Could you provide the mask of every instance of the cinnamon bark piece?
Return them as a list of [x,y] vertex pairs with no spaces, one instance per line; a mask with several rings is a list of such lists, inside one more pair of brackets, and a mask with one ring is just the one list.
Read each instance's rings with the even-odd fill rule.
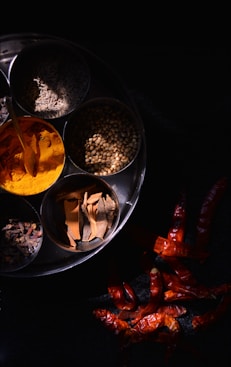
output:
[[106,194],[106,198],[104,197],[102,192],[95,193],[88,196],[88,192],[85,192],[83,202],[81,206],[82,213],[84,214],[84,222],[82,236],[82,241],[90,241],[97,237],[98,238],[103,239],[107,231],[112,225],[115,213],[116,205],[115,201],[111,198],[109,194]]
[[84,222],[82,236],[82,241],[88,241],[91,233],[91,231],[89,217],[87,209],[87,204],[88,192],[85,192],[84,194],[84,198],[81,207],[81,209],[84,215],[84,219],[83,220]]
[[69,232],[70,231],[67,231],[67,235],[69,239],[69,244],[71,248],[76,249],[77,249],[77,244]]
[[111,198],[109,194],[106,194],[106,198],[104,200],[105,209],[107,214],[108,228],[112,228],[111,227],[113,223],[114,217],[115,215],[116,205],[115,201]]
[[78,200],[82,200],[86,191],[87,192],[94,190],[96,187],[96,185],[94,184],[87,186],[84,188],[79,188],[78,190],[71,192],[65,192],[65,191],[58,194],[56,198],[57,201],[68,199],[70,199],[74,197],[80,199]]
[[94,204],[98,202],[98,201],[102,196],[102,192],[98,192],[98,193],[91,194],[87,199],[87,204]]
[[97,231],[96,217],[97,203],[95,204],[87,204],[88,220],[89,218],[91,233],[89,237],[89,241],[93,240],[96,237]]
[[96,222],[97,228],[96,237],[103,239],[108,228],[108,223],[105,206],[104,203],[105,202],[102,197],[98,200],[98,202],[96,214]]
[[68,200],[64,200],[65,221],[65,223],[67,226],[67,230],[68,234],[74,241],[82,239],[81,238],[81,228],[80,230],[81,222],[81,214],[79,200],[75,198]]

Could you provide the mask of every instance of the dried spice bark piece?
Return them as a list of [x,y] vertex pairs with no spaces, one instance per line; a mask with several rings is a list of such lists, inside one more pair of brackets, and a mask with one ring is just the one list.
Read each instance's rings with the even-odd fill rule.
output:
[[104,198],[101,197],[98,202],[97,210],[96,214],[96,218],[97,230],[96,237],[103,239],[106,232],[108,228],[108,223],[106,210],[105,206],[105,202]]
[[96,216],[97,204],[87,204],[87,209],[88,217],[90,225],[91,233],[88,240],[90,241],[94,239],[96,237],[97,231]]
[[42,230],[40,224],[32,221],[22,221],[17,218],[9,218],[5,225],[1,228],[0,239],[0,266],[11,265],[15,265],[19,264],[35,254],[39,247],[41,241],[42,235]]
[[84,223],[82,235],[82,241],[88,241],[89,238],[91,233],[90,221],[89,220],[87,208],[87,204],[88,192],[85,192],[84,195],[83,204],[82,202],[81,208],[84,215]]
[[109,194],[106,194],[106,199],[104,199],[104,203],[107,215],[108,227],[109,228],[111,228],[114,218],[115,215],[116,205],[115,201],[111,198]]
[[98,202],[98,201],[102,196],[102,192],[96,192],[98,193],[91,194],[87,199],[87,204],[94,204]]
[[78,198],[79,200],[83,200],[84,194],[92,191],[96,189],[96,184],[91,184],[93,185],[90,185],[81,189],[81,188],[75,191],[64,191],[57,194],[56,199],[58,201],[64,200],[66,199],[70,199],[74,197]]
[[67,226],[67,231],[70,236],[74,241],[76,240],[80,240],[81,238],[81,215],[80,204],[78,199],[74,198],[75,199],[68,200],[64,200],[65,219],[65,223]]
[[62,200],[65,214],[65,223],[67,227],[67,235],[70,241],[70,246],[76,249],[77,241],[89,242],[96,238],[103,239],[108,229],[111,228],[115,214],[116,204],[109,194],[103,196],[103,192],[94,192],[89,195],[88,187],[84,190],[82,189],[67,193],[60,193],[57,198],[58,201]]

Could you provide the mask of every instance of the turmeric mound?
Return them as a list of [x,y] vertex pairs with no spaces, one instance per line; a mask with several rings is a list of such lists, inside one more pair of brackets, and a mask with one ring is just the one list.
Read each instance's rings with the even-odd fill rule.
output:
[[26,172],[23,159],[23,150],[11,120],[2,125],[0,129],[0,186],[5,190],[12,193],[20,195],[32,195],[40,193],[49,188],[58,178],[63,170],[65,159],[65,151],[63,141],[61,137],[54,127],[49,123],[36,117],[28,116],[19,116],[18,120],[23,134],[24,142],[32,147],[36,156],[36,174],[34,178]]

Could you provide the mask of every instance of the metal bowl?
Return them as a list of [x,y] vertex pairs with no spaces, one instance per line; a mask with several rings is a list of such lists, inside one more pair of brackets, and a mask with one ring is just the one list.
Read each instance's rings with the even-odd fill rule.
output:
[[70,114],[85,98],[89,88],[90,82],[90,73],[89,68],[82,53],[67,42],[59,40],[41,40],[22,49],[12,60],[9,67],[8,75],[12,96],[20,108],[28,114],[36,116],[45,119],[56,119]]
[[81,173],[74,173],[63,177],[54,184],[45,194],[42,201],[40,211],[41,218],[45,231],[52,242],[66,251],[73,252],[79,252],[90,251],[109,242],[118,224],[120,216],[119,202],[116,194],[109,184],[102,179],[93,175]]
[[1,125],[8,119],[9,115],[9,114],[6,103],[6,97],[9,96],[10,96],[10,89],[8,80],[6,74],[0,68],[0,125]]
[[97,98],[89,100],[84,103],[71,114],[67,120],[64,127],[63,138],[67,155],[71,162],[78,168],[89,173],[100,176],[107,176],[119,173],[127,168],[133,163],[139,153],[143,134],[141,122],[135,113],[124,103],[116,98]]
[[0,187],[6,191],[17,195],[26,196],[42,193],[46,190],[58,179],[62,172],[65,164],[65,150],[63,141],[61,136],[52,124],[37,117],[31,116],[19,116],[18,121],[23,134],[24,142],[34,150],[36,158],[36,172],[35,176],[30,175],[25,169],[23,157],[23,149],[11,119],[9,120],[0,127]]
[[40,217],[34,207],[25,199],[16,195],[5,193],[1,193],[0,196],[0,273],[5,273],[17,271],[29,265],[37,256],[42,245],[43,239],[43,228],[41,224]]

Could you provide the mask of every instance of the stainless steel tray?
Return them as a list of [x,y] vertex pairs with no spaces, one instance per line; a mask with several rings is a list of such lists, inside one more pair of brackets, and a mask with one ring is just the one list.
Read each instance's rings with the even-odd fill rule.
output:
[[[5,276],[16,277],[35,277],[58,273],[74,267],[86,261],[94,256],[102,250],[118,233],[126,223],[135,208],[144,179],[146,168],[146,149],[145,132],[143,127],[142,132],[142,142],[140,151],[134,163],[127,169],[119,174],[109,177],[103,177],[113,188],[118,195],[121,212],[120,220],[112,238],[102,246],[89,252],[73,254],[59,248],[53,243],[49,239],[45,234],[44,240],[40,251],[35,260],[27,267],[18,271],[4,274]],[[126,86],[117,73],[101,59],[89,50],[68,40],[65,40],[79,49],[84,56],[89,66],[91,77],[90,87],[86,100],[96,97],[115,97],[126,103],[137,115],[141,122],[141,126],[144,126],[135,104]],[[14,56],[29,44],[45,39],[57,39],[58,37],[45,34],[24,33],[22,34],[13,34],[5,35],[0,37],[0,67],[7,75],[10,63]],[[26,197],[39,212],[43,194]],[[74,172],[79,171],[67,160],[62,176]],[[65,121],[65,118],[56,120],[52,122],[58,131],[62,134]]]

